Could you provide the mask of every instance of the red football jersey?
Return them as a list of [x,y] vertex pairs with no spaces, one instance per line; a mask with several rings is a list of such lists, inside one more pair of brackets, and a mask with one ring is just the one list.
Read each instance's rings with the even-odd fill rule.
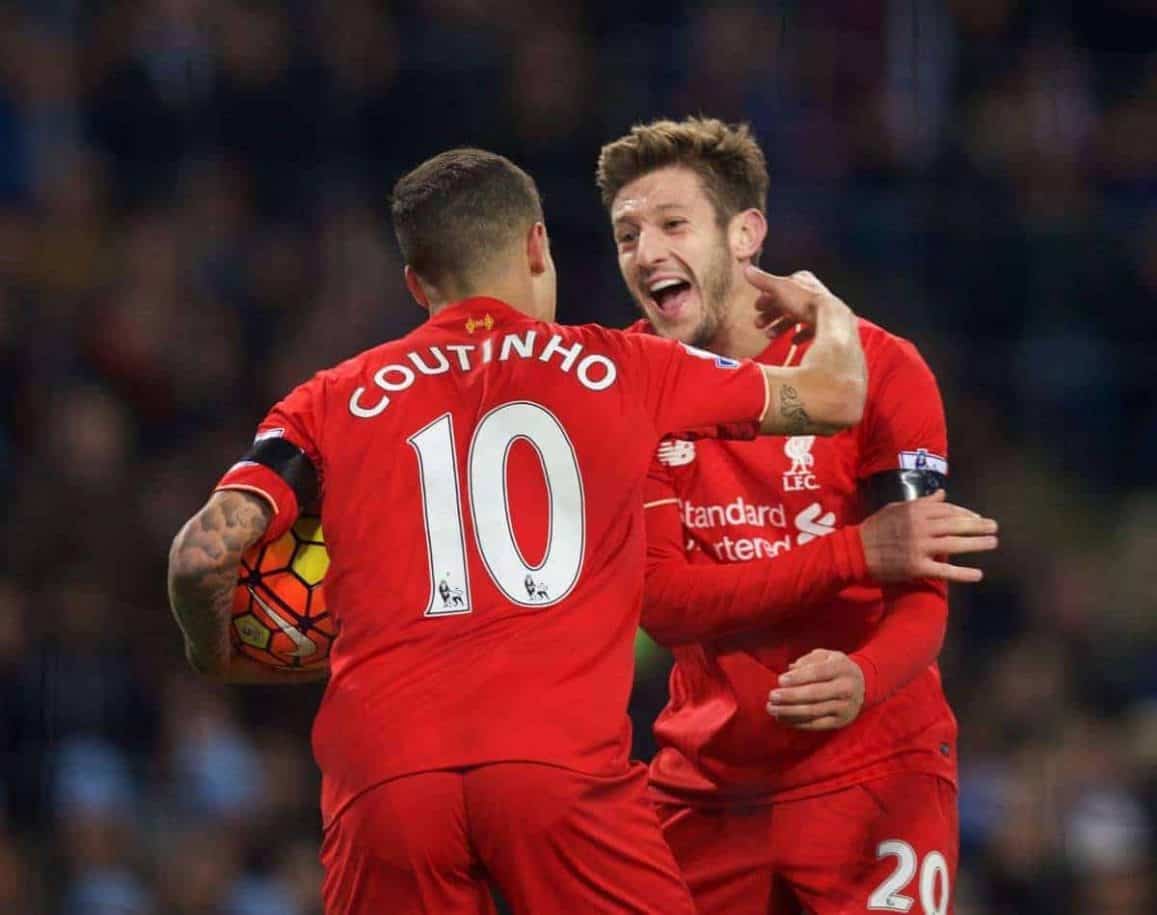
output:
[[[945,418],[935,379],[913,345],[863,320],[860,329],[871,380],[863,422],[832,437],[768,437],[753,441],[667,440],[659,448],[647,486],[648,578],[643,624],[666,634],[675,655],[669,703],[654,726],[659,750],[651,766],[652,782],[660,794],[677,800],[786,799],[820,793],[893,771],[921,771],[955,779],[955,721],[943,695],[935,662],[948,616],[944,583],[920,582],[886,589],[864,584],[848,585],[813,608],[781,608],[744,607],[747,631],[727,634],[725,622],[738,608],[719,608],[720,579],[700,584],[687,571],[724,563],[763,563],[769,576],[792,564],[816,578],[816,563],[805,566],[797,560],[830,555],[827,573],[840,586],[856,580],[841,530],[865,516],[858,490],[862,481],[882,471],[921,467],[947,474]],[[817,647],[842,651],[857,659],[866,674],[866,703],[858,718],[847,728],[830,732],[803,732],[776,721],[765,711],[768,695],[790,663]],[[757,361],[778,365],[794,364],[807,349],[806,335],[797,327],[777,336]],[[694,591],[701,591],[704,612],[695,619]]]
[[[274,407],[260,426],[259,436],[282,436],[307,454],[319,474],[322,522],[331,560],[324,587],[339,629],[331,654],[331,676],[314,726],[313,747],[323,775],[323,814],[327,821],[360,791],[389,778],[421,771],[515,760],[549,763],[595,774],[622,772],[631,743],[627,708],[645,562],[644,483],[655,448],[663,435],[711,423],[741,423],[753,431],[766,408],[766,384],[758,365],[719,358],[671,342],[592,326],[574,327],[536,321],[497,300],[476,297],[446,308],[416,330],[315,376]],[[294,493],[276,473],[244,461],[226,474],[219,487],[247,488],[266,494],[277,510],[265,539],[277,537],[298,513]]]

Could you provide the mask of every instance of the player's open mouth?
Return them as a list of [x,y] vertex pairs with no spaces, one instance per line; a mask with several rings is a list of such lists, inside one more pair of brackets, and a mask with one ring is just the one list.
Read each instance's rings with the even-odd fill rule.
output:
[[679,316],[690,299],[692,292],[692,286],[688,281],[675,278],[668,278],[655,281],[649,285],[648,289],[652,301],[659,312],[666,318],[674,318]]

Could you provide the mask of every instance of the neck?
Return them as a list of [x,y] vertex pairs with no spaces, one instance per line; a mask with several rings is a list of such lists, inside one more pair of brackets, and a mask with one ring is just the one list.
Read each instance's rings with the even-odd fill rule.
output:
[[755,321],[758,313],[755,304],[760,293],[740,276],[736,281],[725,310],[726,317],[706,348],[720,355],[735,359],[755,358],[768,347],[768,338],[764,330],[756,326]]
[[519,311],[532,317],[538,317],[538,312],[532,290],[525,283],[497,280],[459,285],[448,285],[442,288],[428,289],[429,312],[432,317],[451,305],[473,297],[486,297],[499,300]]

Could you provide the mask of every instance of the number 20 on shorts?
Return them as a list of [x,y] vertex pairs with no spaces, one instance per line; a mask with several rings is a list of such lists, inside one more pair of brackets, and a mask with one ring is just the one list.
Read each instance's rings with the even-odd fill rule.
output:
[[896,857],[896,865],[894,870],[869,897],[867,907],[869,911],[912,913],[915,900],[902,892],[919,872],[918,888],[922,915],[947,915],[950,898],[949,872],[946,860],[939,851],[930,851],[921,861],[912,846],[901,840],[885,840],[877,846],[877,859],[881,860],[887,857]]

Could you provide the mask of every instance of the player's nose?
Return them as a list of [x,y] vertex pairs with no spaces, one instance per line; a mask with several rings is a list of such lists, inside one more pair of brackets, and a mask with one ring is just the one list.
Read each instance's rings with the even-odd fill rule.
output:
[[645,270],[662,264],[667,255],[667,249],[660,233],[651,231],[645,228],[640,230],[636,244],[636,264]]

